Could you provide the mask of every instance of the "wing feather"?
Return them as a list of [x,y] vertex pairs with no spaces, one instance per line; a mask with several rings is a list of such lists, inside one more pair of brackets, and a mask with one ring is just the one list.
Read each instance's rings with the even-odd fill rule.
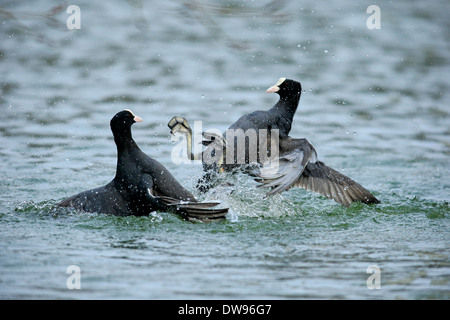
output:
[[257,173],[257,181],[261,183],[260,187],[268,187],[272,189],[266,195],[272,195],[289,189],[293,187],[300,187],[310,191],[316,192],[345,206],[349,206],[353,201],[360,201],[368,204],[380,202],[371,193],[355,181],[333,169],[327,166],[322,162],[317,160],[317,154],[313,146],[305,139],[293,139],[289,137],[280,141],[280,155],[278,161],[278,167],[274,166],[274,162],[264,163]]

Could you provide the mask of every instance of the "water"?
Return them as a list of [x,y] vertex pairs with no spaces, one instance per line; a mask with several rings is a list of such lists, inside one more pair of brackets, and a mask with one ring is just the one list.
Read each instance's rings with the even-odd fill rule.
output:
[[[135,1],[77,2],[81,10],[81,30],[68,30],[66,8],[45,0],[29,2],[2,1],[0,16],[1,133],[0,154],[0,298],[130,299],[446,299],[450,298],[449,175],[450,29],[447,14],[450,8],[448,1],[377,2],[381,10],[381,29],[369,30],[366,26],[368,1],[356,2],[279,1],[275,2],[231,1],[168,1],[151,3]],[[175,165],[170,158],[173,147],[166,124],[174,114],[203,122],[203,129],[215,128],[224,130],[242,114],[271,107],[278,97],[263,92],[281,76],[301,80],[304,90],[290,135],[310,139],[322,161],[360,182],[383,202],[375,206],[355,204],[348,209],[322,197],[297,189],[264,201],[264,194],[249,177],[241,175],[226,178],[232,185],[221,185],[200,199],[218,199],[231,208],[228,221],[211,224],[187,223],[168,213],[154,213],[147,217],[114,217],[98,214],[83,214],[55,208],[57,201],[74,193],[106,184],[114,176],[116,153],[108,121],[118,111],[128,107],[145,120],[133,126],[134,138],[143,150],[163,163],[191,191],[201,173],[201,165]],[[68,290],[66,283],[70,264],[81,268],[81,290]],[[381,269],[380,289],[368,290],[366,269],[373,264]]]

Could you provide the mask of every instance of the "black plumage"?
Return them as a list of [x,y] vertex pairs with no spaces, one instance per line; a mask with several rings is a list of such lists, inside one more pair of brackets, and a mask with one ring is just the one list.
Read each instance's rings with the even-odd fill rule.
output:
[[104,186],[77,194],[62,201],[58,205],[62,207],[71,207],[83,211],[125,216],[130,215],[142,216],[147,215],[153,211],[166,211],[178,213],[188,220],[195,219],[207,221],[225,218],[228,208],[212,208],[219,204],[215,202],[203,203],[197,201],[193,194],[184,188],[163,165],[143,152],[132,138],[131,127],[133,123],[143,121],[140,117],[136,116],[129,110],[125,110],[118,113],[112,118],[110,123],[117,149],[117,161],[116,174],[112,181]]
[[[300,82],[281,77],[276,84],[265,91],[279,94],[279,101],[270,109],[265,111],[259,110],[242,116],[229,127],[230,133],[226,132],[222,140],[216,138],[205,142],[207,146],[201,156],[204,162],[205,174],[198,185],[201,190],[208,190],[211,186],[211,181],[218,170],[230,170],[239,167],[255,177],[258,182],[263,186],[272,188],[267,195],[272,195],[289,189],[293,187],[301,187],[308,190],[319,193],[346,206],[355,201],[360,201],[368,204],[380,202],[371,193],[355,181],[333,169],[318,160],[316,151],[307,139],[296,139],[289,136],[294,116],[298,106],[302,89]],[[180,132],[187,135],[191,145],[190,137],[192,132],[187,121],[181,117],[175,117],[168,123],[173,132]],[[245,146],[239,145],[238,139],[227,139],[227,133],[232,134],[238,130],[245,132],[255,130],[257,139],[252,142],[248,135],[245,136]],[[205,158],[210,159],[210,154],[217,152],[217,140],[223,145],[222,156],[218,162],[211,164],[205,162]],[[238,149],[245,149],[246,155],[244,163],[238,163],[237,153]],[[261,130],[266,130],[267,134],[266,149],[261,149]],[[256,160],[252,164],[250,154],[254,150],[258,150]],[[273,150],[270,147],[274,138],[279,149]],[[226,157],[227,152],[233,153],[233,157]],[[190,158],[195,159],[191,152]],[[251,143],[257,144],[251,148]],[[273,151],[278,152],[274,157]]]
[[279,137],[283,138],[288,136],[292,126],[293,118],[298,106],[302,89],[300,82],[288,79],[282,78],[275,85],[266,90],[266,92],[271,93],[275,92],[279,94],[280,98],[278,102],[269,110],[258,110],[242,116],[228,128],[233,130],[240,129],[244,131],[251,129],[259,130],[261,129],[274,130],[279,130]]

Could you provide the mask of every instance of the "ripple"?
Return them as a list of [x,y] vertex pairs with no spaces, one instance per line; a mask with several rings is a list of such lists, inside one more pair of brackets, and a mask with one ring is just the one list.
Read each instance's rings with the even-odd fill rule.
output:
[[[449,63],[446,1],[430,5],[417,1],[384,3],[381,30],[367,30],[365,6],[351,1],[321,4],[316,1],[243,2],[219,3],[166,1],[157,6],[119,1],[82,3],[82,30],[67,30],[64,24],[64,6],[56,7],[50,1],[12,2],[2,8],[5,20],[1,30],[0,142],[0,219],[5,246],[0,247],[1,298],[83,298],[204,299],[283,299],[287,298],[392,299],[448,298],[449,198],[448,139]],[[192,224],[164,211],[144,217],[116,217],[100,214],[87,214],[56,207],[57,199],[107,183],[114,176],[116,151],[108,121],[119,110],[130,108],[145,121],[133,128],[134,137],[144,151],[161,161],[192,192],[201,173],[201,166],[174,165],[170,158],[172,147],[166,123],[175,114],[203,122],[203,127],[224,130],[244,113],[272,106],[278,98],[263,91],[281,76],[301,80],[304,90],[292,129],[292,137],[305,137],[313,143],[322,161],[356,179],[382,200],[381,205],[354,204],[348,208],[298,188],[270,198],[246,175],[225,176],[217,188],[197,196],[203,200],[219,200],[231,209],[228,221],[211,224]],[[65,290],[65,270],[72,263],[82,267],[83,291]],[[366,290],[366,268],[376,263],[383,271],[381,292]]]

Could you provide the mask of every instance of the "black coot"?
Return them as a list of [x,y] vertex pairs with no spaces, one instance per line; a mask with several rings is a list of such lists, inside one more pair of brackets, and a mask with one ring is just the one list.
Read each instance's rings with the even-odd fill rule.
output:
[[[233,140],[234,144],[233,149],[234,157],[232,162],[227,161],[226,153],[230,150],[230,143],[226,138],[226,132],[222,141],[223,147],[222,157],[215,164],[204,164],[205,173],[199,184],[200,190],[206,190],[212,186],[211,181],[218,170],[229,170],[239,166],[252,175],[263,185],[271,188],[267,195],[272,195],[289,189],[293,187],[301,187],[321,194],[346,206],[350,205],[354,201],[359,201],[370,204],[379,202],[372,194],[356,182],[326,165],[317,159],[317,154],[313,146],[305,139],[293,139],[289,135],[292,125],[294,115],[297,109],[302,89],[299,82],[281,77],[276,84],[265,91],[279,94],[279,101],[270,109],[266,111],[257,111],[244,115],[228,128],[235,131],[240,129],[244,132],[255,130],[257,139],[252,141],[257,145],[252,147],[248,135],[245,136],[245,145],[246,157],[243,165],[237,162],[237,151],[243,146],[239,146],[237,138]],[[192,132],[187,121],[181,117],[174,117],[169,123],[172,133],[179,132],[188,135],[188,143],[192,144],[191,136]],[[267,147],[273,144],[270,140],[274,138],[274,130],[278,131],[277,139],[278,153],[276,157],[269,157],[260,152],[264,151],[273,155],[273,150]],[[210,154],[217,151],[217,146],[209,140],[204,143],[208,146],[201,155],[203,159],[212,158]],[[260,149],[261,144],[260,137],[261,130],[267,130],[266,150]],[[257,150],[257,162],[250,166],[249,155],[251,150]],[[196,158],[190,153],[190,159]],[[216,137],[215,142],[220,141]]]
[[[279,101],[269,110],[258,110],[242,116],[234,123],[229,127],[227,131],[233,134],[240,130],[244,133],[254,129],[256,136],[256,140],[250,141],[248,136],[245,137],[245,147],[238,145],[238,137],[229,136],[229,140],[233,140],[234,146],[227,144],[227,132],[225,132],[221,138],[214,135],[203,135],[203,143],[206,147],[200,155],[194,155],[192,151],[192,131],[186,119],[177,115],[171,119],[168,124],[172,134],[179,133],[183,134],[187,136],[187,153],[188,159],[201,159],[203,163],[204,174],[197,185],[198,190],[205,192],[213,186],[217,171],[230,171],[238,168],[245,172],[252,169],[255,164],[249,156],[252,151],[248,151],[255,146],[256,150],[256,163],[260,162],[260,142],[259,129],[266,129],[268,134],[267,138],[270,139],[270,134],[274,129],[279,130],[279,138],[287,137],[291,129],[293,118],[298,106],[301,94],[302,88],[300,83],[290,79],[280,78],[277,83],[266,90],[269,93],[278,93],[280,97]],[[241,153],[244,149],[244,158],[238,158],[238,149]],[[267,150],[270,154],[270,142],[267,146]]]
[[132,138],[131,127],[133,123],[143,121],[140,117],[136,116],[128,109],[115,114],[110,123],[118,153],[116,174],[113,180],[105,186],[79,193],[62,201],[58,205],[62,207],[72,207],[81,211],[102,213],[116,215],[134,215],[138,216],[147,215],[153,211],[166,211],[178,213],[188,220],[195,219],[203,221],[208,221],[225,218],[228,208],[212,209],[219,203],[198,203],[193,195],[180,184],[164,166],[154,159],[148,156],[140,149]]

